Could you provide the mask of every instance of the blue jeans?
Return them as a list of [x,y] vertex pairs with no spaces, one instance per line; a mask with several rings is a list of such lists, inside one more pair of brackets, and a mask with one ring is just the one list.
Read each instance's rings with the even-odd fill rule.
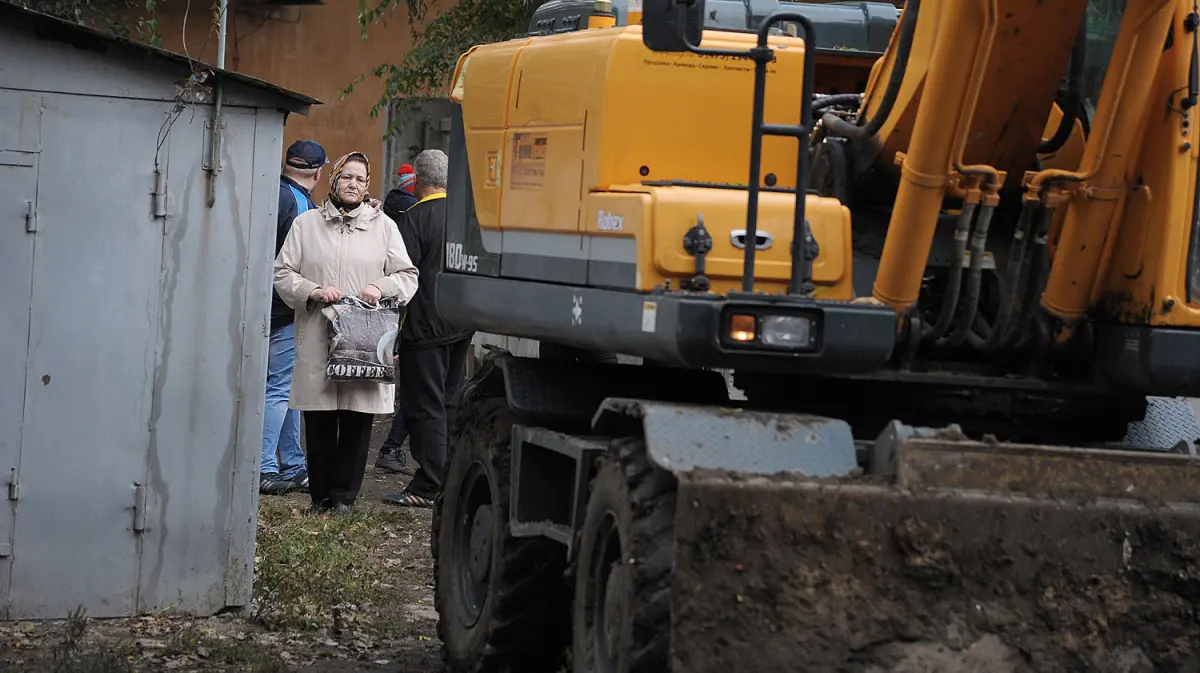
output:
[[294,323],[271,331],[269,341],[269,355],[260,474],[278,473],[284,478],[291,479],[307,468],[305,458],[300,445],[300,412],[288,408],[295,356],[294,339]]

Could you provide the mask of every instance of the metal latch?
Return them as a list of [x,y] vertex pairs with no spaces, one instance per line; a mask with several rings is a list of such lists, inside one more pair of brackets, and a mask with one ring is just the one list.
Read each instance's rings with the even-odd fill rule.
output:
[[8,500],[15,501],[19,499],[20,491],[20,486],[15,467],[10,469],[10,477],[8,483]]
[[35,201],[30,200],[25,200],[26,205],[25,226],[27,233],[35,233],[37,230],[37,218]]

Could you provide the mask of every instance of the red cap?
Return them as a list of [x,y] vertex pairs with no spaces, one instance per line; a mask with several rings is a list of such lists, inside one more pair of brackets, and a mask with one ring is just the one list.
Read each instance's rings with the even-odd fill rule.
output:
[[415,170],[412,165],[407,163],[402,165],[398,168],[397,172],[400,177],[399,187],[411,194],[414,192],[415,182]]

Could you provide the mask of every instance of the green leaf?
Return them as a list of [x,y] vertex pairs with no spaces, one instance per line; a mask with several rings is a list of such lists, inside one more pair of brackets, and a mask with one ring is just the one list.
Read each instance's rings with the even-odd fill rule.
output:
[[373,119],[395,99],[443,95],[448,91],[453,70],[460,55],[476,44],[494,43],[511,39],[526,32],[534,10],[541,4],[540,0],[464,0],[430,18],[429,4],[423,0],[359,0],[358,15],[361,35],[365,41],[370,25],[386,25],[402,5],[409,20],[413,46],[398,63],[381,64],[358,76],[341,91],[341,99],[352,95],[355,85],[369,76],[384,82],[384,91],[369,113]]
[[123,38],[137,37],[156,46],[161,45],[161,36],[158,32],[159,25],[158,0],[15,0],[21,6],[69,21],[101,30]]

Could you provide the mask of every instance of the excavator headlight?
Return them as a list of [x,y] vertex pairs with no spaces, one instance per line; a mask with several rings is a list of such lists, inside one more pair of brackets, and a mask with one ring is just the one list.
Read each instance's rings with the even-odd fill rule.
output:
[[776,347],[804,348],[810,345],[812,338],[812,322],[810,318],[802,316],[780,316],[767,316],[762,319],[761,336],[763,343]]
[[817,348],[819,337],[819,316],[794,312],[786,314],[774,313],[771,307],[738,308],[726,314],[721,342],[727,346],[740,350],[747,348],[774,351],[805,351]]

